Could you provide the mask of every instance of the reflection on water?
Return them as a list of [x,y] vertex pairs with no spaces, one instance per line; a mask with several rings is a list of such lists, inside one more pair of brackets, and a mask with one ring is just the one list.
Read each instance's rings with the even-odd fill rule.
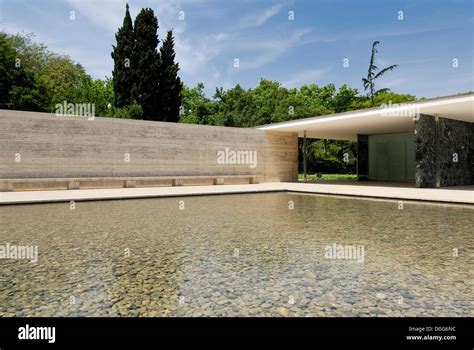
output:
[[[474,250],[473,207],[454,207],[407,203],[401,211],[396,201],[376,201],[279,193],[77,203],[73,210],[68,203],[0,207],[0,244],[38,246],[38,261],[0,259],[0,316],[364,316],[473,316],[473,279],[472,256]],[[327,247],[352,246],[363,247],[363,262],[349,259],[343,255],[328,258]]]

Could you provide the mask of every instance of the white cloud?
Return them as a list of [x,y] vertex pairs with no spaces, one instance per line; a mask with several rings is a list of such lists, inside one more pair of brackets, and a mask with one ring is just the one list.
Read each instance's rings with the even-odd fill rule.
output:
[[301,29],[294,32],[287,38],[274,38],[270,40],[267,38],[252,41],[249,46],[245,47],[245,46],[241,49],[256,48],[258,52],[252,57],[245,60],[241,60],[241,65],[242,69],[254,69],[259,68],[274,61],[284,54],[288,52],[291,48],[302,44],[302,40],[305,35],[312,31],[309,29]]
[[[76,14],[76,20],[80,21],[84,18],[90,21],[97,26],[107,30],[115,30],[122,25],[125,8],[126,0],[72,0],[65,0],[71,7],[71,11],[79,11]],[[132,6],[129,7],[132,11]]]
[[259,11],[246,16],[240,22],[237,27],[240,29],[255,27],[259,27],[263,25],[270,19],[279,13],[280,11],[285,5],[284,3],[280,3],[264,9],[263,11]]
[[205,36],[198,41],[190,39],[183,39],[180,35],[176,35],[175,38],[176,56],[181,68],[183,72],[195,76],[199,74],[199,71],[205,70],[208,63],[219,55],[223,51],[227,41],[228,35],[223,33],[214,34]]

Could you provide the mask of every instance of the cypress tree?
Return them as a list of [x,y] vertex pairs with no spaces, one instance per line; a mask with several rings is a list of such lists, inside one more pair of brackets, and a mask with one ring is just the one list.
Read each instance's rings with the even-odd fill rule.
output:
[[157,35],[158,25],[158,21],[152,9],[146,8],[140,11],[135,20],[135,52],[134,56],[136,80],[133,90],[132,95],[141,106],[143,110],[143,118],[150,120],[160,120],[159,109],[159,90],[158,92],[160,61],[160,56],[157,50],[159,40]]
[[135,43],[135,34],[133,28],[132,20],[130,16],[128,3],[126,6],[126,11],[122,26],[115,35],[117,45],[113,47],[111,55],[114,60],[113,79],[113,86],[115,98],[114,102],[116,107],[122,107],[131,103],[132,103],[132,91],[134,80],[133,54]]
[[160,49],[161,62],[159,86],[160,92],[160,119],[164,121],[173,122],[178,122],[180,117],[179,112],[181,104],[180,94],[182,89],[182,84],[178,75],[179,67],[178,63],[175,63],[174,38],[171,31],[167,31],[167,36]]

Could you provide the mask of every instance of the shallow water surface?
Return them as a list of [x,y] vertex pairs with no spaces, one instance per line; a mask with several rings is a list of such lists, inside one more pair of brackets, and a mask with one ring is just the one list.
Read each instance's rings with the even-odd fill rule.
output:
[[[397,201],[377,201],[284,193],[254,194],[93,202],[77,202],[74,209],[67,203],[32,205],[0,206],[0,245],[38,246],[38,261],[33,263],[25,259],[0,259],[0,316],[365,316],[473,316],[473,255],[474,249],[473,208],[422,204],[406,202],[401,210]],[[358,247],[358,260],[346,255],[328,256],[328,247]]]

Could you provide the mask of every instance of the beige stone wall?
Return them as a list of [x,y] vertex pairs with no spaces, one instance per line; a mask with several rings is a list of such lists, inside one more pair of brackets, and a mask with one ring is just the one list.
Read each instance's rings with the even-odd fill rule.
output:
[[[53,114],[17,111],[0,110],[0,178],[74,177],[123,176],[209,175],[260,175],[260,182],[279,181],[292,181],[297,179],[297,134],[268,132],[252,129],[219,127],[107,118],[96,118],[92,120],[80,117],[58,117]],[[217,163],[217,152],[225,149],[257,151],[257,168],[251,168],[247,165],[222,165]],[[129,163],[125,160],[129,155]]]

